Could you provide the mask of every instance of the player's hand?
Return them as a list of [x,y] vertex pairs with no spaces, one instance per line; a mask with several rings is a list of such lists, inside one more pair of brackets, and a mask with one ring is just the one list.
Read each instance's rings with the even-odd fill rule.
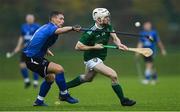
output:
[[103,47],[104,49],[103,44],[95,44],[93,48],[96,49],[103,49]]
[[128,50],[128,47],[127,46],[123,44],[119,44],[118,47],[118,49],[124,50],[124,51]]
[[81,30],[81,26],[79,25],[74,25],[73,27],[72,25],[72,30],[74,31],[78,31],[77,32]]
[[161,50],[161,54],[164,56],[168,55],[167,54],[166,50]]
[[13,55],[13,53],[7,52],[6,54],[6,58],[11,58]]
[[54,56],[54,55],[51,51],[49,54],[50,56]]
[[54,55],[49,49],[47,52],[48,57],[49,56],[54,56]]

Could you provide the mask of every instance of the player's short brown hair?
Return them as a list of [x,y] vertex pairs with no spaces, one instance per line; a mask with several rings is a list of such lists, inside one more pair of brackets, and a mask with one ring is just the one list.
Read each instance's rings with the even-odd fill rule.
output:
[[60,14],[63,15],[64,15],[62,12],[58,11],[52,11],[49,16],[49,20],[50,20],[54,17]]

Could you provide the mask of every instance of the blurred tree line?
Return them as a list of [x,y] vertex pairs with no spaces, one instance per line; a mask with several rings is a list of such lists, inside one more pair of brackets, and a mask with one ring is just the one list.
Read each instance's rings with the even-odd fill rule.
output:
[[[155,27],[159,32],[161,38],[166,44],[171,46],[174,45],[179,45],[180,39],[179,37],[180,33],[180,10],[179,3],[180,5],[180,0],[110,0],[51,0],[0,0],[0,11],[1,15],[0,18],[0,52],[5,52],[5,51],[13,49],[16,44],[18,37],[20,34],[20,27],[22,23],[24,23],[26,14],[29,13],[35,14],[36,20],[38,22],[41,24],[44,24],[48,22],[48,17],[49,13],[53,10],[58,10],[64,12],[65,16],[65,25],[72,25],[79,24],[85,27],[89,27],[89,25],[93,24],[92,18],[91,14],[93,9],[99,7],[104,7],[108,9],[111,13],[112,23],[116,30],[126,32],[131,32],[136,33],[141,29],[134,27],[134,22],[138,21],[142,22],[148,19],[153,22]],[[63,49],[66,47],[66,49],[73,49],[74,44],[76,43],[80,35],[79,33],[72,33],[68,34],[63,34],[59,42],[63,45],[57,44],[54,46]],[[133,46],[137,42],[137,38],[124,38],[120,38],[127,44],[132,44]]]

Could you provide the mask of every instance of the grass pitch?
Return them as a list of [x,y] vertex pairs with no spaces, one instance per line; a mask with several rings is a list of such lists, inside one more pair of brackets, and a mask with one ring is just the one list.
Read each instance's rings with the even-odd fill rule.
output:
[[[0,67],[2,72],[0,74],[0,110],[3,111],[14,110],[18,111],[23,110],[50,111],[50,110],[54,111],[58,110],[69,111],[73,110],[76,111],[124,111],[138,111],[142,110],[147,111],[160,110],[164,111],[173,110],[180,110],[180,87],[178,83],[180,82],[180,70],[179,72],[180,65],[177,61],[177,58],[180,57],[180,54],[176,53],[169,54],[169,56],[165,57],[157,56],[156,64],[159,76],[159,81],[156,86],[150,85],[143,85],[139,82],[133,58],[133,56],[131,55],[113,53],[109,53],[109,57],[105,63],[115,69],[119,75],[119,82],[123,87],[125,95],[137,101],[136,105],[132,107],[122,107],[116,96],[113,92],[110,84],[110,80],[106,77],[98,75],[92,83],[87,83],[75,88],[70,89],[70,93],[75,97],[79,99],[80,103],[72,105],[65,102],[58,102],[58,89],[55,83],[53,85],[45,100],[45,102],[50,106],[46,107],[33,107],[32,105],[38,93],[39,89],[35,89],[32,87],[28,89],[23,89],[23,82],[17,65],[18,61],[15,57],[11,59],[7,60],[1,56],[1,65]],[[63,65],[65,70],[67,81],[71,80],[79,74],[83,72],[84,69],[81,57],[82,53],[74,53],[73,55],[69,53],[61,53],[50,59]]]

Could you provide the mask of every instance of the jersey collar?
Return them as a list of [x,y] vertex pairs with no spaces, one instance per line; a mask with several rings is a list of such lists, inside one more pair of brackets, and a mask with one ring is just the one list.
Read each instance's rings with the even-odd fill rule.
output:
[[103,27],[102,26],[98,26],[95,22],[95,27],[98,29],[103,29]]
[[49,23],[54,25],[55,26],[59,28],[59,26],[58,26],[54,23],[53,22],[49,22]]

